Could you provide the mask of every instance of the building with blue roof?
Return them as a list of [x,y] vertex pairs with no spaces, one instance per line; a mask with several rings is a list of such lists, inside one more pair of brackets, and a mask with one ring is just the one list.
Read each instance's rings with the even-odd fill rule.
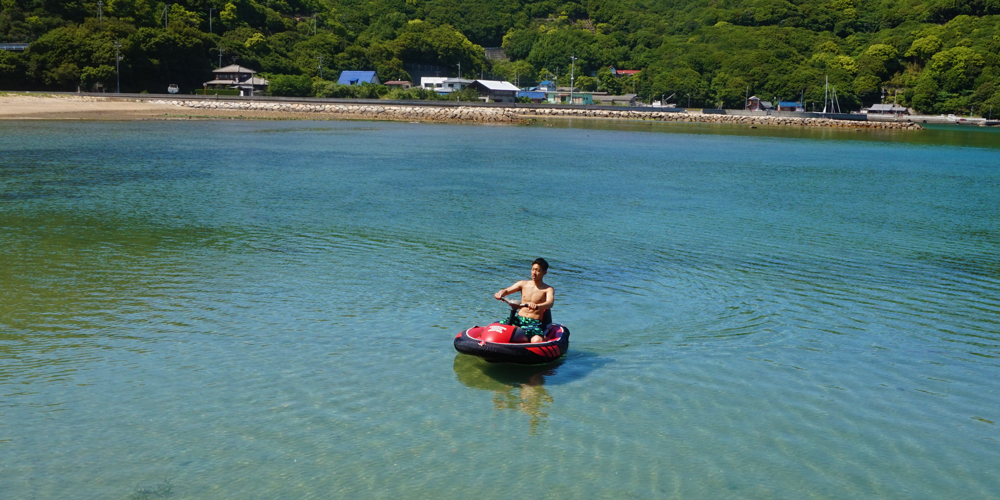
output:
[[340,85],[359,85],[364,83],[376,85],[380,83],[375,71],[342,71],[337,82]]
[[557,90],[557,84],[551,80],[546,80],[539,83],[538,87],[531,90],[547,91],[551,92]]
[[801,102],[785,101],[778,101],[777,111],[783,111],[804,112],[805,110]]
[[530,99],[532,103],[540,103],[547,102],[547,93],[543,91],[519,91],[516,97],[522,98],[526,98]]

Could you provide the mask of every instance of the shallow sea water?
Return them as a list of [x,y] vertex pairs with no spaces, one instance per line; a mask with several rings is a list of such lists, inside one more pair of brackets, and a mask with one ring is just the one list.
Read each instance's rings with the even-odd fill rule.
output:
[[[869,132],[565,121],[510,127],[352,122],[0,122],[0,495],[5,499],[535,498],[998,499],[1000,387],[1000,135],[990,131]],[[453,351],[455,333],[506,314],[490,294],[528,275],[529,262],[539,255],[552,264],[547,280],[558,291],[554,319],[572,330],[570,353],[553,365],[524,368],[488,364]]]

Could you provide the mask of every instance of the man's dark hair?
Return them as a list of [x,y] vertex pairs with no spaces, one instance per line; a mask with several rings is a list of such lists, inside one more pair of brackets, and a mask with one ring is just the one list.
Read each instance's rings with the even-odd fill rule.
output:
[[547,272],[547,270],[549,266],[546,260],[542,258],[536,258],[532,263],[532,265],[537,264],[539,265],[544,272]]

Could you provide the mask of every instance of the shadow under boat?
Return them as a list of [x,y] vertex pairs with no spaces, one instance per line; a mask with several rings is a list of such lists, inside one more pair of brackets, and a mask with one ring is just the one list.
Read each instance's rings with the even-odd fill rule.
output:
[[526,365],[490,363],[477,357],[464,354],[456,354],[453,367],[458,381],[468,387],[492,392],[494,409],[498,411],[505,410],[521,411],[530,417],[529,424],[529,434],[533,435],[547,424],[547,407],[555,402],[552,396],[546,389],[545,385],[557,385],[581,379],[607,362],[604,358],[586,352],[575,351],[550,363],[539,365]]
[[456,354],[453,367],[458,380],[468,387],[485,390],[506,390],[513,386],[528,385],[557,385],[572,382],[583,378],[606,364],[608,360],[595,354],[584,351],[575,350],[550,363],[535,365],[523,365],[504,363],[490,363],[477,357],[464,354]]

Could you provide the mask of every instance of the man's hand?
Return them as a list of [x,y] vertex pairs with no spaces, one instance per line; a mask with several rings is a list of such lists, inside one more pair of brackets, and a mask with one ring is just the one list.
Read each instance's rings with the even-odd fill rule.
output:
[[537,310],[537,304],[532,302],[527,302],[529,303],[522,304],[532,310]]
[[500,290],[494,295],[495,299],[500,300],[504,297],[503,292],[506,290]]

